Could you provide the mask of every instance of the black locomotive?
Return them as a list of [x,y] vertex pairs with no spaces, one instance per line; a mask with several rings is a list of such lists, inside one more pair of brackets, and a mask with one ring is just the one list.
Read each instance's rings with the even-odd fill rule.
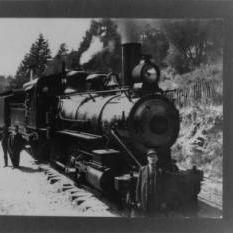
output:
[[[25,84],[23,89],[1,94],[0,101],[1,112],[0,125],[8,128],[10,135],[14,133],[16,127],[24,141],[24,145],[30,145],[33,155],[39,160],[47,160],[63,168],[68,173],[74,173],[79,182],[84,182],[104,193],[119,198],[125,203],[132,204],[135,198],[135,187],[139,167],[146,164],[146,152],[150,149],[157,149],[159,156],[159,160],[163,168],[163,196],[166,197],[164,201],[168,206],[181,205],[189,203],[196,203],[202,177],[202,172],[194,168],[186,171],[180,171],[171,157],[170,148],[174,143],[178,136],[180,124],[179,112],[175,107],[172,100],[166,97],[166,93],[158,87],[160,70],[151,60],[149,56],[141,56],[141,45],[136,43],[129,43],[122,46],[122,73],[121,82],[118,74],[93,73],[81,70],[66,71],[64,66],[62,72],[41,77]],[[10,150],[16,144],[11,139],[8,144]]]

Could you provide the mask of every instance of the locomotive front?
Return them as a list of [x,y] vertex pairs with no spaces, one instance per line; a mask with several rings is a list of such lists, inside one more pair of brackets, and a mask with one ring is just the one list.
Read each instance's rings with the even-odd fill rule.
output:
[[[123,44],[122,55],[122,85],[110,90],[107,87],[101,90],[86,90],[81,93],[67,95],[60,97],[59,108],[59,116],[61,121],[66,122],[66,133],[68,129],[68,134],[76,135],[80,139],[77,142],[79,149],[76,158],[72,159],[78,172],[78,177],[81,177],[94,187],[104,192],[108,191],[118,193],[124,201],[130,204],[135,203],[135,192],[137,180],[137,176],[139,168],[147,163],[146,158],[146,154],[148,150],[153,149],[157,151],[162,171],[161,179],[158,185],[162,186],[161,197],[167,205],[196,203],[197,195],[200,190],[200,184],[202,177],[202,172],[195,168],[185,171],[179,171],[171,156],[170,149],[178,137],[180,124],[179,113],[174,104],[164,93],[159,87],[160,71],[158,67],[152,63],[149,56],[141,56],[141,48],[140,44],[134,43]],[[86,77],[86,81],[96,78],[103,78],[102,75],[92,75]],[[97,140],[105,138],[102,142]]]
[[[82,93],[67,95],[60,99],[59,108],[60,119],[67,122],[71,122],[70,129],[107,137],[110,141],[116,134],[133,152],[138,159],[140,164],[144,159],[139,157],[145,154],[148,149],[153,148],[170,148],[178,136],[179,128],[179,113],[172,102],[164,95],[158,85],[160,73],[158,67],[151,63],[148,57],[141,57],[140,44],[131,43],[123,45],[123,88],[119,88],[105,92],[97,91],[86,91]],[[93,78],[93,74],[87,77],[87,81]]]

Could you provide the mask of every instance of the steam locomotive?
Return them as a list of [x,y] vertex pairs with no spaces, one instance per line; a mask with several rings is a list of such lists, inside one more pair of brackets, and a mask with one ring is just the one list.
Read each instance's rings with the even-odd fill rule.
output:
[[171,156],[170,149],[178,137],[180,122],[179,113],[172,100],[167,97],[165,92],[159,88],[160,72],[159,67],[152,63],[150,56],[141,56],[141,45],[137,43],[122,44],[122,73],[121,82],[118,74],[112,73],[96,73],[80,70],[66,70],[64,64],[61,73],[46,75],[24,84],[23,89],[6,92],[0,95],[0,106],[1,110],[0,127],[6,126],[9,132],[9,151],[17,144],[11,136],[15,134],[16,129],[23,139],[20,146],[30,145],[33,155],[39,160],[48,160],[52,163],[63,168],[65,172],[74,174],[78,182],[85,183],[108,195],[117,197],[124,203],[131,204],[135,202],[135,192],[139,168],[147,163],[146,154],[149,149],[155,149],[158,153],[160,166],[162,170],[162,189],[163,203],[170,207],[181,206],[192,203],[196,203],[202,179],[202,172],[195,168],[184,171],[179,170]]

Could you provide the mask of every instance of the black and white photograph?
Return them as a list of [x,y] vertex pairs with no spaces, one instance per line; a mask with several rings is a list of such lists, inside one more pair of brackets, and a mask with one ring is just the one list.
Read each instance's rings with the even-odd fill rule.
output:
[[0,157],[0,216],[66,216],[79,217],[162,218],[166,219],[181,218],[201,218],[222,219],[223,215],[223,88],[224,20],[219,18],[0,18],[0,136],[1,140]]

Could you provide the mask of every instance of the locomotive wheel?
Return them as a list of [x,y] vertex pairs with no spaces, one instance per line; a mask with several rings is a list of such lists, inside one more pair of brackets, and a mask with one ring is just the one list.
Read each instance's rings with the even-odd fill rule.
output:
[[57,161],[63,164],[65,172],[68,173],[70,170],[70,168],[74,169],[75,167],[75,158],[78,153],[78,147],[74,145],[77,143],[71,142],[67,143],[67,142],[64,137],[59,136],[55,138],[51,141],[50,159],[50,163],[53,164]]
[[65,173],[72,175],[73,178],[76,179],[78,183],[81,183],[82,181],[82,176],[77,170],[75,166],[75,162],[78,156],[79,152],[79,147],[75,145],[68,145],[68,146],[66,154],[65,169]]
[[76,165],[73,163],[75,163],[75,159],[79,157],[80,155],[80,147],[77,145],[70,145],[68,149],[67,156],[68,154],[68,160],[67,162],[72,166]]
[[78,185],[86,183],[85,174],[82,170],[81,172],[77,167],[76,168],[75,161],[79,161],[82,160],[82,155],[80,155],[80,142],[74,141],[66,145],[66,159],[65,163],[67,171],[67,173],[70,168],[75,171],[73,172],[72,173],[72,174]]

